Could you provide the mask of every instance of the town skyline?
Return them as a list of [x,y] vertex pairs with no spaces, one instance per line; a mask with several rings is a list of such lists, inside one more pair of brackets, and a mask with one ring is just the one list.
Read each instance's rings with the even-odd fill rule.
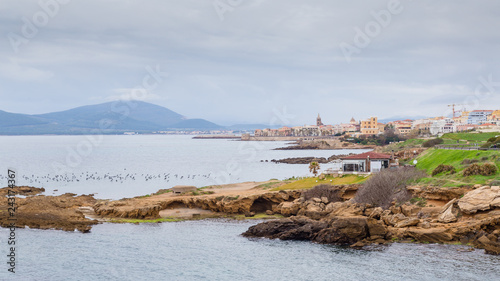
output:
[[489,110],[479,109],[470,111],[460,111],[458,116],[454,110],[452,117],[443,116],[415,119],[394,120],[384,123],[379,122],[378,117],[373,117],[363,120],[356,120],[353,116],[348,123],[324,124],[319,113],[318,114],[315,125],[293,126],[286,126],[276,129],[267,128],[265,129],[256,129],[254,133],[255,137],[264,137],[315,136],[339,136],[344,134],[355,137],[379,135],[384,133],[388,128],[393,129],[395,134],[405,136],[412,134],[432,136],[447,133],[461,132],[475,130],[500,130],[500,110]]

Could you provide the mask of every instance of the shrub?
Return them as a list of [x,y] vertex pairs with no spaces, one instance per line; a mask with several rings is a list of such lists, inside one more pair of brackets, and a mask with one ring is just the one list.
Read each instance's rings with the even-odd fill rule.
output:
[[361,203],[367,203],[387,209],[394,200],[397,203],[402,203],[408,200],[412,197],[411,193],[406,189],[406,186],[416,180],[426,176],[426,172],[410,167],[404,167],[406,168],[393,169],[387,169],[371,176],[358,191],[354,199],[354,202]]
[[480,161],[476,159],[464,159],[461,163],[462,165],[466,165],[476,163]]
[[303,192],[302,196],[305,200],[309,200],[313,198],[316,198],[327,197],[329,202],[339,202],[343,201],[339,193],[339,190],[332,186],[327,184],[321,184]]
[[481,171],[481,165],[477,164],[472,164],[472,165],[463,170],[463,176],[479,175]]
[[496,174],[497,170],[497,167],[495,165],[486,163],[488,164],[484,164],[482,167],[481,175],[488,176],[490,176]]
[[456,171],[455,168],[451,165],[447,165],[439,164],[432,172],[432,176],[439,175],[437,174],[449,172],[449,174],[453,174],[457,172]]
[[476,164],[472,164],[472,165],[463,170],[463,176],[481,175],[485,176],[489,176],[493,175],[497,172],[497,168],[495,165],[491,164],[486,164],[482,165]]
[[436,145],[444,143],[443,139],[439,138],[435,138],[435,139],[428,140],[423,143],[422,146],[425,147],[434,147]]
[[500,142],[500,137],[496,138],[498,137],[492,137],[488,139],[487,142],[489,143]]
[[500,136],[498,137],[493,137],[487,140],[487,142],[483,145],[481,146],[484,148],[489,148],[495,145],[498,146],[500,143]]

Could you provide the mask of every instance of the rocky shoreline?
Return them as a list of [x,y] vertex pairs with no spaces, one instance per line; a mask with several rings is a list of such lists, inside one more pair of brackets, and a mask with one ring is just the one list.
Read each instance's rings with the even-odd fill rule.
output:
[[[27,198],[15,198],[18,205],[16,226],[22,228],[56,229],[70,231],[90,232],[92,226],[104,221],[137,220],[152,220],[165,218],[164,213],[174,214],[183,209],[194,210],[191,214],[193,219],[241,215],[252,217],[257,214],[280,215],[286,218],[263,222],[249,228],[243,235],[247,237],[262,237],[287,240],[305,240],[320,243],[347,245],[354,247],[403,241],[422,243],[458,243],[484,249],[490,254],[500,254],[500,186],[482,186],[454,188],[413,186],[408,188],[411,193],[428,203],[418,202],[392,206],[386,210],[366,204],[353,203],[352,198],[361,185],[332,186],[339,194],[340,201],[330,202],[327,197],[304,199],[301,191],[269,191],[255,183],[239,195],[225,193],[198,196],[165,194],[116,200],[97,200],[91,195],[66,194],[58,196],[30,195],[42,191],[35,188],[25,187],[19,188],[19,194],[25,194]],[[8,214],[4,211],[0,213],[0,226],[9,227]],[[7,210],[8,206],[7,197],[2,196],[0,203],[1,210]],[[203,210],[211,213],[205,216],[195,210]]]
[[373,149],[377,147],[374,145],[363,145],[347,142],[342,142],[338,139],[322,139],[302,140],[302,139],[291,143],[292,145],[284,147],[277,148],[274,150],[327,150],[350,149]]
[[323,157],[298,157],[279,159],[273,159],[269,161],[272,162],[277,163],[292,164],[308,164],[312,162],[317,162],[321,164],[326,163],[328,163],[334,160],[351,155],[352,154],[344,154],[340,155],[333,155],[327,158]]
[[[24,198],[18,196],[15,200],[16,206],[15,219],[16,227],[22,228],[55,229],[59,230],[89,232],[92,226],[99,222],[96,220],[90,219],[85,216],[84,212],[93,206],[98,201],[91,195],[78,195],[69,193],[58,196],[54,196],[36,195],[43,191],[39,188],[22,186],[15,188],[17,195],[27,196]],[[7,211],[10,206],[6,196],[0,196],[0,226],[5,227],[9,227],[11,222]],[[0,192],[1,195],[6,188],[2,188]]]
[[429,200],[440,201],[446,201],[453,198],[441,207],[423,207],[409,203],[399,206],[394,205],[386,210],[366,204],[360,204],[349,201],[343,202],[330,202],[325,198],[313,198],[307,201],[299,199],[291,203],[285,202],[276,207],[275,211],[290,217],[288,218],[266,222],[251,227],[242,235],[246,237],[264,237],[273,239],[292,240],[304,240],[328,244],[348,245],[352,247],[361,247],[373,244],[386,244],[398,241],[407,241],[421,243],[456,243],[468,245],[478,248],[485,249],[486,253],[500,255],[500,186],[483,186],[469,191],[463,188],[459,189],[427,188],[422,189],[414,187],[413,191],[422,195]]

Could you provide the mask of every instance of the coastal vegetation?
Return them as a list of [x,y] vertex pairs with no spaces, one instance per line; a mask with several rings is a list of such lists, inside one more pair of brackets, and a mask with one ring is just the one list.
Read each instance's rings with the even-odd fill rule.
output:
[[340,195],[340,193],[339,189],[335,189],[330,185],[326,184],[322,184],[314,187],[305,191],[301,194],[305,201],[306,200],[310,200],[313,198],[321,198],[325,197],[328,201],[329,202],[339,202],[343,201]]
[[433,177],[422,178],[418,183],[444,187],[480,184],[486,184],[498,178],[498,171],[500,167],[500,153],[496,151],[468,150],[456,150],[436,149],[432,148],[424,152],[417,157],[417,168],[425,171]]
[[391,143],[397,142],[404,141],[408,139],[408,137],[396,134],[394,128],[388,128],[383,134],[377,135],[363,135],[354,138],[350,137],[342,137],[342,141],[354,143],[364,145],[371,145],[382,146],[387,145]]
[[500,134],[499,132],[491,132],[487,133],[481,132],[474,133],[468,132],[462,132],[458,133],[448,133],[443,135],[442,138],[444,139],[465,141],[480,142],[486,142],[487,140]]
[[318,162],[311,162],[309,165],[309,171],[313,173],[315,177],[316,175],[317,177],[317,174],[320,168],[320,166]]
[[454,166],[451,165],[447,165],[441,164],[435,168],[432,172],[432,176],[434,176],[438,175],[442,173],[447,173],[452,174],[456,173],[456,170]]
[[499,132],[488,133],[474,132],[462,132],[460,133],[449,133],[445,134],[439,138],[433,138],[429,139],[423,138],[410,138],[403,141],[398,141],[390,143],[380,148],[380,151],[386,153],[394,151],[399,151],[408,149],[434,147],[435,145],[442,144],[446,145],[455,144],[459,144],[464,145],[468,144],[472,145],[476,143],[486,148],[490,147],[496,143],[500,142],[500,138],[496,137],[500,135]]
[[394,202],[397,204],[401,204],[411,199],[412,197],[411,193],[406,188],[407,186],[426,176],[426,172],[409,167],[407,168],[402,168],[393,170],[387,169],[373,175],[365,182],[355,195],[354,200],[357,203],[366,203],[386,209]]
[[335,177],[330,175],[326,175],[324,179],[320,179],[316,177],[305,178],[293,181],[275,188],[271,189],[271,191],[290,190],[294,190],[309,189],[320,184],[336,185],[340,185],[357,184],[364,182],[367,178],[366,176],[354,175],[346,175]]
[[486,143],[482,145],[482,148],[493,148],[491,147],[499,148],[500,146],[500,136],[495,136],[497,137],[492,137],[489,139],[488,139]]
[[431,139],[424,142],[422,144],[423,147],[433,147],[439,144],[443,144],[444,142],[445,141],[441,138],[434,138],[436,139]]

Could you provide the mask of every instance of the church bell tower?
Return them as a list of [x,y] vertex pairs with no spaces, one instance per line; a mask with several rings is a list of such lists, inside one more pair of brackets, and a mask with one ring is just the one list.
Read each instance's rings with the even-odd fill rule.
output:
[[318,112],[318,116],[316,122],[317,120],[316,125],[318,126],[322,126],[323,124],[321,120],[321,118]]

